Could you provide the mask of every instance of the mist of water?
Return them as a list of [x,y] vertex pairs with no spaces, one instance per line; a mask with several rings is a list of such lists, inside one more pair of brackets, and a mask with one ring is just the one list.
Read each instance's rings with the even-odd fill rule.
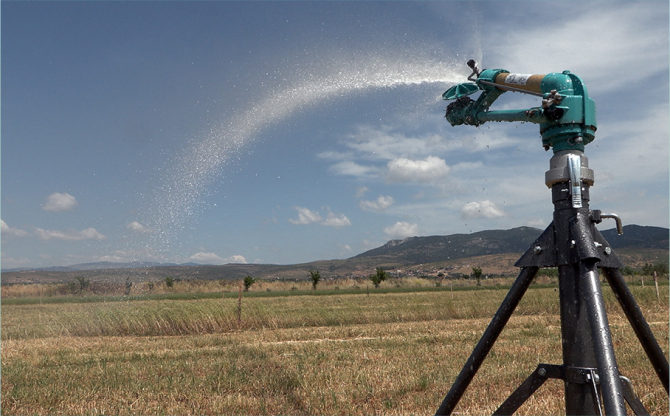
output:
[[150,217],[146,221],[153,232],[156,244],[166,249],[189,220],[198,214],[198,205],[207,194],[207,189],[220,174],[227,163],[239,159],[245,146],[262,136],[264,131],[281,121],[286,120],[299,111],[375,89],[436,83],[436,101],[445,86],[465,80],[463,61],[451,62],[434,59],[428,59],[424,56],[419,59],[402,59],[394,60],[375,58],[358,59],[358,62],[339,62],[324,69],[304,68],[299,71],[298,81],[285,86],[270,87],[247,108],[225,119],[200,141],[193,144],[169,164],[169,168],[164,177],[164,183],[158,187],[153,207],[148,210]]

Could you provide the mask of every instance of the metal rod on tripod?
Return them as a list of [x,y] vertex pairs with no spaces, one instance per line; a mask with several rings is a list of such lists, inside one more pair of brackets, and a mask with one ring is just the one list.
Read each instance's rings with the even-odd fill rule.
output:
[[539,267],[523,267],[521,271],[483,335],[438,409],[435,415],[450,415],[470,383],[495,342],[538,271]]
[[626,411],[621,383],[612,343],[604,302],[597,271],[595,260],[580,261],[580,271],[584,280],[584,299],[589,313],[591,329],[602,395],[606,415],[626,415]]
[[670,372],[668,361],[652,332],[633,296],[626,284],[622,275],[618,268],[602,268],[603,273],[611,287],[639,340],[667,393],[669,389]]

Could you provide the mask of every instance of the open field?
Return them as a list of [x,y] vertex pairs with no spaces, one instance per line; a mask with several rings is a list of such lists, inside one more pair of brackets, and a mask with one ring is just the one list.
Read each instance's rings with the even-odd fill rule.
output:
[[[236,292],[219,292],[220,297],[105,301],[94,297],[84,304],[78,296],[51,303],[2,304],[2,414],[141,414],[433,414],[507,292],[493,285],[481,287],[420,286],[396,287],[385,281],[386,291],[362,287],[356,293],[341,285],[317,296],[300,287],[263,287],[244,294],[239,304]],[[532,285],[455,411],[460,414],[490,414],[540,363],[562,363],[558,294],[552,286]],[[631,379],[636,392],[651,414],[668,415],[668,398],[609,288],[603,287],[620,371]],[[666,278],[658,301],[653,282],[631,288],[662,348],[668,353],[668,292]],[[550,380],[520,409],[519,414],[564,414],[562,382]]]

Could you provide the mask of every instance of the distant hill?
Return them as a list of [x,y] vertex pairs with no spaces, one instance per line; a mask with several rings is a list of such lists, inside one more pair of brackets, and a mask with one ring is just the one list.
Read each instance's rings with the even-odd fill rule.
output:
[[[319,270],[323,277],[365,276],[379,266],[396,269],[428,264],[451,262],[475,257],[503,255],[512,259],[526,251],[543,231],[533,227],[519,227],[508,230],[490,230],[467,234],[456,234],[445,236],[410,237],[402,240],[392,240],[380,247],[370,250],[348,259],[334,260],[324,260],[292,265],[232,264],[223,265],[171,264],[142,262],[124,263],[91,263],[34,270],[2,270],[2,283],[64,282],[73,280],[78,275],[93,280],[122,282],[127,278],[138,280],[159,280],[169,276],[181,279],[240,279],[247,275],[264,278],[294,279],[309,276],[309,270]],[[629,261],[641,262],[649,261],[648,256],[656,261],[667,261],[669,244],[670,229],[658,227],[626,225],[623,235],[617,235],[615,228],[600,232],[616,251],[621,256],[622,251],[630,251]],[[505,260],[512,272],[514,260]],[[492,262],[497,263],[503,262],[500,257]]]
[[[524,253],[543,231],[539,229],[530,227],[518,227],[508,230],[490,230],[467,234],[457,234],[446,236],[411,237],[401,240],[392,240],[380,247],[357,255],[353,259],[373,258],[391,260],[406,265],[428,263],[485,255],[511,253]],[[666,228],[646,226],[629,225],[623,227],[623,235],[618,235],[615,229],[606,230],[601,233],[614,249],[627,248],[662,249],[668,250],[670,230]]]
[[379,248],[373,249],[353,257],[353,259],[371,258],[390,259],[401,264],[414,264],[431,263],[460,258],[494,254],[525,252],[543,231],[539,229],[530,227],[520,227],[508,230],[497,230],[483,231],[470,234],[457,234],[446,236],[411,237],[401,240],[392,240]]
[[601,232],[603,236],[609,243],[613,249],[626,248],[668,249],[669,245],[670,229],[650,226],[628,225],[623,227],[623,235],[618,235],[615,229],[606,230]]

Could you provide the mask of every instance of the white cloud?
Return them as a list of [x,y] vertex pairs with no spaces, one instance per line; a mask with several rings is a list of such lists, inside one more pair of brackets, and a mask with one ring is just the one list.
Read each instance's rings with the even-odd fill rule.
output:
[[2,235],[2,237],[8,236],[17,237],[25,237],[29,235],[29,233],[23,230],[15,228],[10,227],[3,221],[5,220],[0,220],[0,231]]
[[88,228],[81,231],[72,230],[72,229],[63,231],[57,230],[45,230],[40,228],[36,228],[35,233],[40,239],[45,240],[79,241],[80,240],[101,240],[106,238],[106,237],[93,228]]
[[341,252],[347,252],[347,253],[352,251],[351,247],[350,246],[345,244],[346,245],[339,245],[338,243],[338,247],[339,247]]
[[388,170],[387,181],[392,182],[422,182],[427,183],[434,182],[447,176],[450,169],[444,160],[438,157],[430,156],[423,160],[413,160],[402,158],[395,159],[387,163]]
[[295,208],[298,212],[298,219],[288,219],[292,224],[301,225],[306,225],[316,223],[327,226],[338,227],[342,227],[351,225],[351,221],[343,214],[335,214],[329,211],[325,220],[323,218],[317,211],[313,211],[304,207],[297,207]]
[[328,170],[333,173],[340,175],[345,175],[361,177],[370,177],[378,175],[379,169],[372,166],[364,166],[352,161],[343,161],[330,166]]
[[198,263],[211,264],[224,264],[224,259],[214,253],[210,252],[199,252],[189,257],[190,261]]
[[75,198],[71,195],[67,193],[60,193],[56,192],[48,196],[46,202],[41,209],[47,210],[45,211],[59,212],[71,210],[77,207],[78,203]]
[[394,225],[386,227],[383,230],[385,234],[391,238],[404,238],[418,235],[418,225],[405,222],[396,222]]
[[127,225],[127,228],[130,230],[142,233],[146,233],[151,231],[151,230],[135,220]]
[[232,263],[239,263],[246,264],[247,262],[244,256],[240,255],[234,255],[227,258],[223,258],[219,256],[212,252],[199,252],[189,257],[189,261],[197,263],[206,264],[216,264],[218,265]]
[[369,190],[370,189],[364,186],[362,186],[358,188],[355,197],[358,198],[362,198]]
[[[568,6],[564,2],[538,3],[536,7],[544,9],[543,14],[555,16],[552,22],[552,37],[547,39],[545,24],[522,26],[513,31],[506,30],[506,41],[486,50],[487,62],[482,62],[483,67],[503,67],[513,72],[518,71],[540,74],[568,69],[587,81],[589,92],[612,91],[635,83],[648,77],[653,77],[668,66],[668,15],[667,2],[604,2],[601,7],[592,3],[575,3]],[[613,68],[636,68],[632,70],[623,71],[610,79],[601,76]],[[567,14],[555,11],[567,8],[575,9],[573,13]],[[500,28],[492,24],[488,29],[493,33],[499,32]],[[507,24],[504,16],[500,21]]]
[[467,203],[461,210],[461,214],[463,218],[467,219],[486,218],[491,219],[504,216],[506,214],[492,202],[488,200],[477,202],[475,201]]
[[298,212],[298,220],[290,219],[289,220],[292,224],[301,225],[308,225],[308,224],[321,222],[323,220],[318,212],[312,211],[307,208],[303,207],[297,207],[295,208]]
[[597,156],[588,158],[592,160],[605,161],[626,161],[622,163],[601,163],[598,173],[597,181],[612,179],[619,181],[639,182],[641,173],[639,168],[643,167],[644,178],[648,179],[655,177],[662,178],[667,181],[669,163],[669,144],[668,137],[670,133],[668,128],[670,121],[667,103],[659,104],[647,110],[642,117],[634,120],[620,119],[598,128],[599,135],[596,143],[607,143],[607,145],[598,148]]
[[469,171],[481,169],[485,166],[483,164],[480,160],[475,162],[463,162],[452,165],[451,168],[454,172],[459,171]]
[[234,263],[247,264],[247,262],[244,256],[240,255],[234,255],[225,259],[225,262],[228,263]]
[[[411,135],[390,126],[377,126],[365,125],[358,126],[356,132],[349,137],[345,145],[363,157],[369,160],[391,160],[399,157],[422,156],[448,151],[458,146],[458,144],[447,140],[442,136],[432,133],[417,136]],[[404,123],[403,128],[408,127]]]
[[325,220],[323,218],[317,211],[313,211],[304,207],[297,207],[295,208],[298,212],[298,219],[288,219],[292,224],[301,225],[307,225],[317,223],[325,226],[342,227],[351,225],[351,221],[343,214],[334,214],[327,206],[328,213]]
[[32,262],[30,259],[24,258],[15,258],[6,254],[4,250],[1,254],[1,261],[3,269],[8,269],[24,267],[30,267]]
[[373,211],[380,212],[384,211],[393,205],[395,202],[394,198],[390,196],[379,196],[376,200],[372,201],[363,200],[359,202],[359,206],[365,211]]
[[526,225],[530,227],[540,228],[541,229],[545,228],[549,224],[543,219],[531,219],[526,222]]
[[325,221],[321,223],[326,226],[339,227],[350,226],[351,224],[350,220],[343,214],[337,215],[331,212],[329,212]]

